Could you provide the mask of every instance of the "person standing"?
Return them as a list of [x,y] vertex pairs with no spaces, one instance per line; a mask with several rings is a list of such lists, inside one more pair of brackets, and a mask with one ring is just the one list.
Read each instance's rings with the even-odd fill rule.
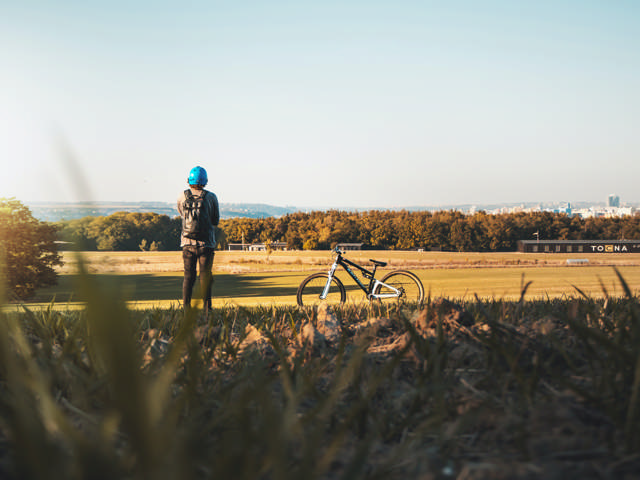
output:
[[215,231],[219,221],[219,206],[217,197],[214,193],[204,189],[208,182],[207,172],[203,167],[197,166],[190,170],[188,178],[188,189],[184,190],[178,198],[177,205],[182,221],[181,242],[182,253],[184,266],[183,292],[183,307],[186,313],[191,307],[191,299],[196,277],[196,270],[199,269],[200,283],[202,294],[204,312],[208,313],[211,308],[212,268],[216,243]]

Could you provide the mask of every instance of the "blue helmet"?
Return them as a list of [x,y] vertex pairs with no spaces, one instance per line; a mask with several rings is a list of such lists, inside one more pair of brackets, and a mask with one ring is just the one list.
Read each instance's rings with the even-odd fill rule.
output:
[[192,168],[189,174],[188,181],[188,185],[195,185],[206,186],[208,182],[208,178],[206,170],[203,167],[197,166]]

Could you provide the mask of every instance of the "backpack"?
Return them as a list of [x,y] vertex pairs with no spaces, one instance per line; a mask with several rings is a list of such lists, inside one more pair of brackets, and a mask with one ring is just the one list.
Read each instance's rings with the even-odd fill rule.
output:
[[182,232],[183,236],[191,239],[202,240],[207,230],[204,210],[204,202],[205,192],[204,190],[200,196],[193,196],[191,189],[184,190],[185,198],[183,203]]

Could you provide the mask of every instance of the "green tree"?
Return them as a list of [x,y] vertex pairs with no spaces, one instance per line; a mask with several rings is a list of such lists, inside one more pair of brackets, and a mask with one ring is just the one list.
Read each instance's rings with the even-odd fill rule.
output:
[[0,265],[3,265],[4,272],[0,277],[4,277],[5,285],[14,295],[21,299],[26,299],[32,296],[37,288],[54,285],[58,282],[54,266],[63,264],[54,242],[56,238],[56,227],[34,218],[30,210],[18,200],[0,198]]

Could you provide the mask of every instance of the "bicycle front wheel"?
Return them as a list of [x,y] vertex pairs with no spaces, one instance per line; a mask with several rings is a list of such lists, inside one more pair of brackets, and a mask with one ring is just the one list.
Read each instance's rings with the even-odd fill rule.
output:
[[329,276],[325,273],[317,273],[306,278],[300,285],[297,292],[297,302],[299,306],[306,306],[324,303],[334,303],[332,304],[344,303],[346,298],[346,292],[344,286],[340,280],[334,276],[329,287],[328,293],[325,299],[320,298],[326,286]]
[[395,291],[386,286],[387,285],[400,291],[400,296],[394,295],[380,300],[396,300],[413,303],[414,302],[419,304],[423,302],[424,298],[424,289],[422,283],[416,275],[410,272],[398,270],[391,272],[382,278],[381,282],[385,285],[378,285],[374,293],[379,295],[394,294]]

